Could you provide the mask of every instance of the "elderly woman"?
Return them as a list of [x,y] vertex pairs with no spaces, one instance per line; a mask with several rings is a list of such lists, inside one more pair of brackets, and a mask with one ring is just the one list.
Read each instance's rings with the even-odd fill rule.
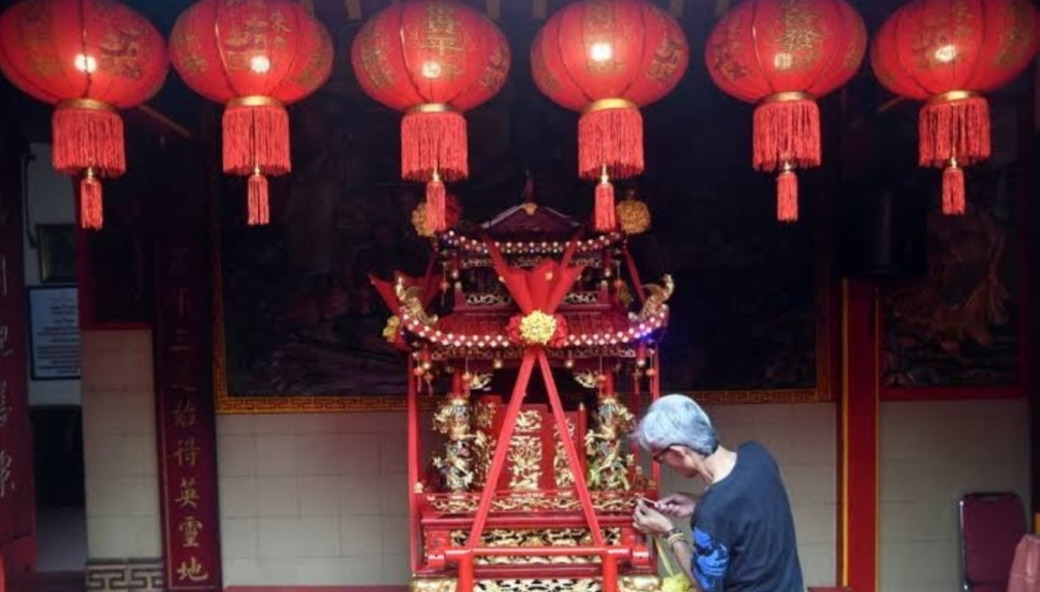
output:
[[[672,494],[656,502],[639,502],[634,515],[634,524],[640,531],[662,537],[691,582],[704,592],[740,591],[745,592],[805,592],[797,549],[794,525],[787,494],[775,460],[763,446],[753,442],[745,443],[734,451],[721,447],[709,417],[696,402],[684,395],[667,395],[652,404],[634,434],[639,446],[650,453],[655,461],[663,464],[687,478],[699,477],[705,484],[705,491],[698,496],[684,493]],[[675,527],[670,518],[691,519],[693,540],[689,541],[681,529]]]

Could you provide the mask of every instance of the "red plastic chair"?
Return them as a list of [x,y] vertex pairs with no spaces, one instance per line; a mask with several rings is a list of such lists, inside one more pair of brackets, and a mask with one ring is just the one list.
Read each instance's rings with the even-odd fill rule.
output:
[[960,502],[960,519],[962,562],[962,584],[965,592],[1006,592],[1017,545],[1027,531],[1025,512],[1020,498],[1012,492],[980,493],[966,494]]

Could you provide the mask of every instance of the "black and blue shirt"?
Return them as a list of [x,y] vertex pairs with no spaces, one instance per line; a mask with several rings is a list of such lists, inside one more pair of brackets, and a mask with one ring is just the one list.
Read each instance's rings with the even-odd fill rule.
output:
[[694,554],[691,566],[698,585],[703,592],[805,592],[797,548],[794,524],[789,501],[777,464],[770,453],[758,443],[750,442],[738,447],[736,464],[730,474],[710,487],[698,503],[692,521]]

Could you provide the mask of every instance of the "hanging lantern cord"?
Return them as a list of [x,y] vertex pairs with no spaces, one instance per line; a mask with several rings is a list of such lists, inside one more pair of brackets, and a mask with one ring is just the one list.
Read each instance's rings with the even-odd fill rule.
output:
[[951,215],[959,215],[964,214],[966,206],[964,174],[963,169],[959,164],[956,155],[950,158],[947,168],[943,171],[942,194],[942,206],[944,214]]
[[446,213],[446,189],[442,181],[438,168],[435,167],[432,172],[431,179],[426,188],[426,205],[427,227],[434,232],[443,232],[447,230]]
[[798,220],[798,186],[797,177],[794,172],[794,168],[790,161],[785,160],[780,173],[777,178],[777,219],[782,222],[794,222]]
[[248,223],[250,226],[257,225],[265,225],[269,223],[270,217],[267,180],[263,173],[259,163],[254,163],[253,171],[248,180]]
[[597,232],[613,232],[616,228],[616,216],[614,199],[614,188],[610,181],[607,164],[603,164],[601,168],[600,182],[596,185],[593,222],[594,228]]
[[103,225],[102,189],[93,166],[88,166],[80,183],[80,224],[82,228],[100,230]]

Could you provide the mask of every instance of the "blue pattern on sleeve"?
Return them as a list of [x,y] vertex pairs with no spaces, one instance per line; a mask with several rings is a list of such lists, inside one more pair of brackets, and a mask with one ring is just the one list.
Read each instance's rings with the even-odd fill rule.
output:
[[704,592],[718,592],[722,590],[729,563],[729,551],[726,545],[703,530],[695,527],[693,531],[694,553],[692,565],[692,570],[699,586]]

